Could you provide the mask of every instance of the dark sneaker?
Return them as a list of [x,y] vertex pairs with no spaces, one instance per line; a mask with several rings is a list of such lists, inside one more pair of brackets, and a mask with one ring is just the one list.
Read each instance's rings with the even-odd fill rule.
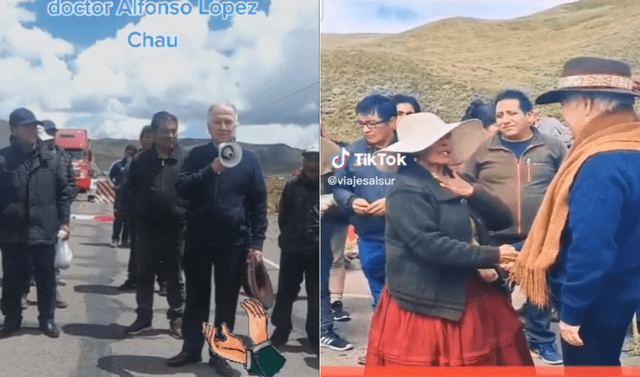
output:
[[45,322],[40,324],[40,330],[47,336],[53,338],[57,338],[60,336],[60,332],[53,320],[49,320]]
[[118,244],[118,240],[112,240],[110,246],[112,248],[117,248]]
[[177,339],[183,339],[182,330],[182,318],[178,318],[170,320],[170,328],[171,336]]
[[289,332],[276,327],[272,335],[269,339],[271,343],[274,347],[279,347],[284,345],[288,342]]
[[321,336],[320,342],[320,346],[329,348],[334,350],[341,351],[349,350],[353,348],[353,345],[342,338],[336,334],[333,330],[329,330]]
[[215,371],[218,375],[225,377],[238,377],[242,374],[240,372],[232,368],[229,363],[225,360],[216,356],[212,356],[209,361],[209,364]]
[[128,326],[124,331],[126,335],[134,335],[141,334],[139,333],[152,329],[151,322],[152,324],[151,319],[145,319],[137,318],[132,325]]
[[68,307],[68,303],[62,299],[62,298],[59,292],[56,289],[56,307],[59,308],[63,309]]
[[350,315],[347,311],[343,310],[343,305],[341,301],[335,301],[335,302],[331,304],[332,314],[333,312],[333,317],[335,321],[347,321],[351,319]]
[[137,288],[137,284],[128,280],[117,288],[119,289],[117,290],[124,291],[129,291],[134,290]]
[[564,363],[561,356],[558,352],[556,348],[554,343],[540,343],[538,344],[531,344],[530,347],[531,352],[539,356],[542,361],[547,364],[552,365],[556,365]]
[[160,284],[160,288],[158,294],[161,296],[167,296],[167,284],[168,283],[164,282]]
[[180,353],[173,357],[167,360],[167,365],[170,367],[180,367],[185,365],[198,363],[202,360],[200,355],[192,355],[185,351],[181,351]]

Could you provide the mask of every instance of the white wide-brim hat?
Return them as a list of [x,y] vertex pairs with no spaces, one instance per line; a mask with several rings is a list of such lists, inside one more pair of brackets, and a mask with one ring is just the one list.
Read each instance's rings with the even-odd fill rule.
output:
[[[484,129],[480,120],[472,119],[456,123],[446,123],[435,114],[423,112],[405,116],[399,123],[396,130],[399,141],[374,153],[418,153],[430,147],[447,134],[451,133],[451,164],[462,163],[469,159],[477,149],[484,138]],[[388,167],[383,166],[381,170],[388,171]]]

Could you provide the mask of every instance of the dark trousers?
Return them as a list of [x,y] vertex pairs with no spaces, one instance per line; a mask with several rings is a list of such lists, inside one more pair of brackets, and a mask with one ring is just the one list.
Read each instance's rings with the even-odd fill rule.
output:
[[331,221],[326,221],[322,219],[321,227],[320,254],[321,263],[320,274],[321,292],[320,297],[321,333],[324,334],[332,330],[333,330],[333,313],[331,309],[329,283],[331,266],[333,262],[333,256],[331,244],[332,237],[335,227],[335,223]]
[[307,309],[306,330],[309,341],[313,344],[318,344],[319,338],[319,259],[317,254],[309,254],[298,251],[282,251],[280,258],[280,266],[276,301],[271,318],[272,324],[281,330],[290,332],[292,328],[291,316],[292,312],[292,306],[297,297],[304,278],[307,295]]
[[112,241],[116,241],[125,242],[129,241],[129,222],[128,218],[129,216],[125,213],[120,213],[116,210],[114,213],[114,217],[112,237]]
[[183,350],[191,354],[199,355],[205,340],[202,331],[202,322],[208,322],[209,318],[211,293],[211,277],[213,268],[215,291],[215,315],[214,324],[218,329],[218,333],[222,334],[221,325],[225,322],[229,330],[233,333],[239,293],[246,266],[247,247],[243,245],[232,246],[215,244],[199,239],[188,238],[185,244],[184,264],[187,292],[182,331],[184,340]]
[[620,359],[621,351],[627,329],[635,311],[638,306],[638,302],[619,302],[609,299],[599,299],[594,302],[587,311],[580,327],[579,334],[584,344],[581,348],[572,346],[562,340],[562,353],[565,366],[621,366]]
[[45,245],[29,246],[25,244],[2,244],[0,248],[2,252],[3,281],[2,288],[2,311],[5,316],[5,324],[20,326],[22,318],[21,298],[29,282],[30,265],[32,266],[35,277],[37,292],[38,309],[39,313],[38,319],[40,323],[55,319],[54,315],[56,299],[55,294],[56,287],[54,263],[55,245]]
[[[129,222],[130,252],[128,264],[128,273],[127,282],[137,284],[137,280],[136,241],[137,237],[136,232],[135,222],[129,216]],[[156,270],[156,275],[158,284],[160,285],[166,282],[166,274],[164,271],[164,266],[161,259],[158,259]]]
[[185,297],[184,284],[182,280],[181,258],[184,241],[183,228],[167,229],[151,229],[138,222],[136,226],[136,251],[138,284],[136,293],[137,309],[138,316],[147,319],[152,319],[152,312],[154,288],[154,279],[158,260],[162,260],[167,274],[167,300],[170,307],[167,313],[168,319],[174,319],[182,316]]

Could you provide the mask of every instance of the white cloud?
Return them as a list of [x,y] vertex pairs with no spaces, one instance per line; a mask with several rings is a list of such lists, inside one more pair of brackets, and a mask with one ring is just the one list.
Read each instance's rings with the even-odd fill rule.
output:
[[[137,138],[141,126],[148,124],[153,113],[162,110],[177,114],[183,131],[191,126],[198,136],[207,137],[206,130],[196,132],[204,122],[208,105],[216,99],[229,99],[249,115],[241,118],[252,124],[298,124],[298,130],[310,130],[303,125],[317,124],[317,86],[282,101],[271,102],[318,81],[318,5],[312,1],[272,0],[268,16],[261,12],[254,16],[237,16],[227,30],[209,31],[208,18],[197,14],[197,10],[190,16],[146,16],[121,28],[114,37],[97,41],[76,55],[69,68],[64,57],[74,53],[74,47],[68,42],[55,38],[37,27],[25,27],[22,23],[35,20],[34,15],[16,5],[20,2],[12,0],[1,7],[0,26],[0,71],[12,73],[3,77],[0,90],[3,100],[0,104],[0,118],[6,119],[12,109],[23,106],[32,109],[38,117],[46,116],[60,123],[58,127],[81,126],[89,128],[93,137],[118,137]],[[154,36],[177,36],[178,48],[131,48],[128,43],[129,35],[135,31]],[[282,110],[283,105],[300,109],[293,114]]]

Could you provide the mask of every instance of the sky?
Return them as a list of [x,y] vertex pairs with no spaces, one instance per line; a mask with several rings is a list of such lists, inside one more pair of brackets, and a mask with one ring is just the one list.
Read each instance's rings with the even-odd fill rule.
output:
[[[33,111],[38,119],[51,119],[61,128],[87,128],[92,138],[104,137],[137,139],[141,128],[148,123],[155,112],[167,111],[179,117],[181,137],[209,138],[206,126],[206,112],[210,104],[218,100],[231,100],[240,110],[237,139],[242,142],[263,144],[282,143],[302,149],[318,141],[319,107],[319,4],[313,1],[279,0],[224,0],[216,3],[229,3],[230,14],[224,20],[211,0],[55,0],[1,0],[0,8],[0,119],[7,120],[12,109],[25,107]],[[143,33],[164,41],[165,46],[175,41],[178,47],[133,47],[143,42]],[[169,9],[184,9],[187,14],[167,15],[157,14],[161,2]],[[110,14],[87,15],[82,6],[87,3],[96,13],[111,2]],[[135,7],[141,2],[148,14],[138,13]],[[81,15],[68,15],[73,4]],[[127,9],[132,2],[135,9]]]
[[425,24],[442,19],[454,17],[467,17],[481,19],[512,19],[526,16],[546,10],[562,4],[571,3],[577,0],[480,0],[462,1],[398,0],[361,1],[353,0],[324,0],[322,11],[321,32],[345,34],[350,33],[400,33]]
[[[147,125],[155,112],[167,111],[176,115],[180,123],[181,137],[209,138],[206,126],[206,110],[213,101],[225,99],[232,101],[241,110],[237,139],[242,142],[267,144],[280,143],[303,149],[317,141],[319,118],[319,27],[325,32],[359,33],[363,32],[396,33],[443,18],[461,16],[481,18],[504,19],[526,16],[570,1],[566,0],[530,1],[481,0],[470,1],[385,1],[323,0],[323,21],[319,23],[319,3],[311,0],[223,0],[216,3],[235,3],[235,9],[244,5],[247,14],[253,2],[258,3],[253,15],[232,14],[224,19],[213,6],[215,0],[1,0],[0,6],[0,119],[6,120],[13,109],[23,106],[31,109],[39,119],[51,119],[61,128],[87,128],[92,138],[106,137],[136,139],[142,126]],[[111,2],[110,15],[64,15],[65,5],[89,4],[96,12]],[[176,48],[132,47],[142,41],[142,33],[177,44]],[[188,7],[190,14],[166,15],[152,14],[160,5]],[[140,4],[146,7],[147,15],[138,14],[135,7]],[[123,6],[132,3],[134,10]]]

